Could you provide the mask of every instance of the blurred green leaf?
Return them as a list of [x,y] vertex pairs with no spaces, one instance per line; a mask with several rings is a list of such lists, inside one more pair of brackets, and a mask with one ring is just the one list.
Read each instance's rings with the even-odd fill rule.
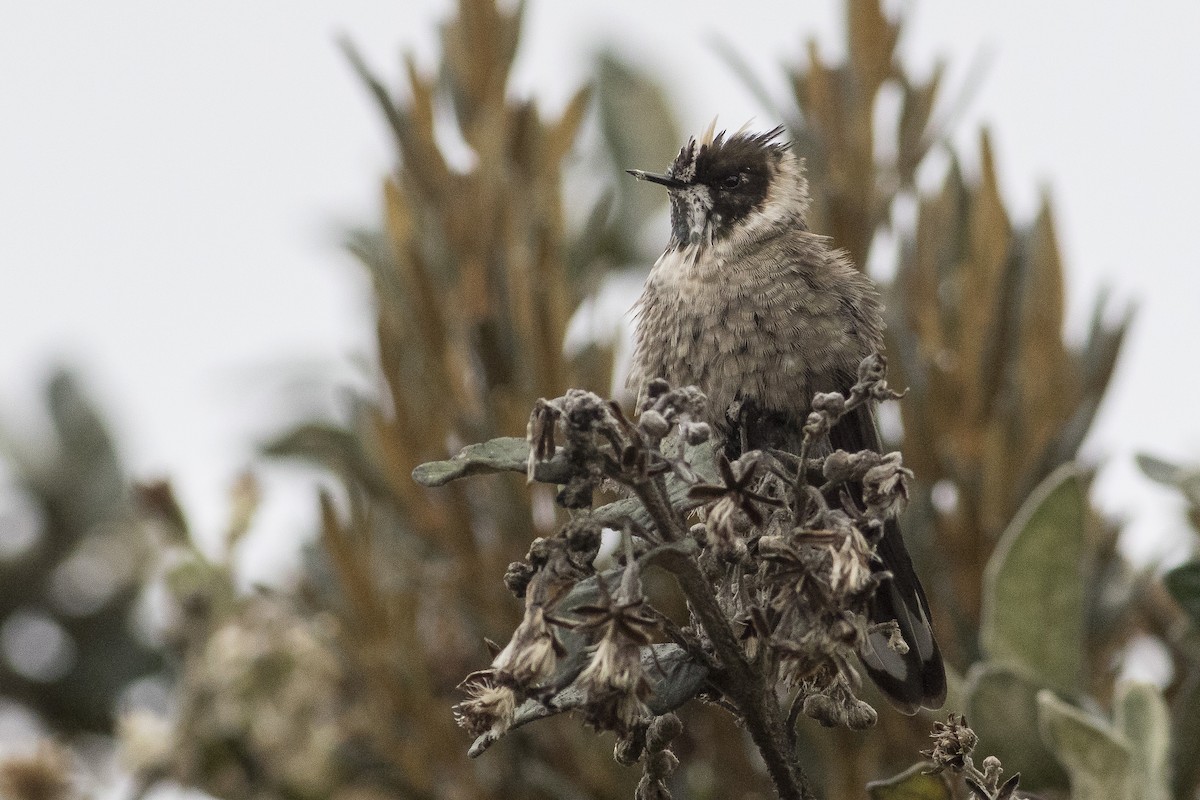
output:
[[320,465],[341,476],[356,479],[380,495],[387,495],[390,491],[372,457],[366,452],[360,439],[351,431],[323,422],[301,424],[262,445],[262,452],[266,455],[279,458],[292,458]]
[[18,435],[0,420],[0,454],[14,490],[27,501],[37,520],[38,536],[14,559],[0,561],[0,625],[28,615],[48,618],[62,643],[56,663],[36,675],[18,667],[8,652],[0,660],[0,693],[37,713],[41,721],[62,735],[110,732],[117,697],[127,686],[144,677],[164,674],[162,654],[133,625],[149,547],[145,532],[136,524],[120,455],[106,422],[84,385],[68,371],[57,370],[45,386],[45,403],[52,425],[52,436]]
[[1148,454],[1137,454],[1136,462],[1145,475],[1156,482],[1171,486],[1176,486],[1178,477],[1182,471],[1181,466]]
[[1186,611],[1194,627],[1200,629],[1200,560],[1195,560],[1184,564],[1168,572],[1164,577],[1164,582],[1171,595]]
[[946,779],[942,774],[933,775],[926,772],[932,765],[923,762],[914,765],[900,774],[888,779],[868,783],[867,790],[872,800],[952,800],[952,794]]
[[1172,722],[1172,777],[1178,798],[1186,796],[1187,787],[1200,786],[1200,670],[1193,666],[1181,681],[1171,700]]
[[1104,798],[1108,800],[1131,800],[1136,796],[1133,790],[1132,758],[1129,746],[1116,732],[1079,709],[1058,698],[1051,691],[1043,690],[1037,696],[1039,729],[1043,739],[1068,771],[1073,798]]
[[1025,502],[998,543],[985,572],[980,642],[985,653],[995,662],[1010,665],[1036,677],[1039,682],[1068,697],[1081,691],[1084,653],[1084,604],[1083,565],[1085,558],[1085,494],[1082,480],[1073,466],[1067,464],[1050,475]]
[[1147,454],[1137,454],[1136,460],[1143,473],[1153,481],[1179,489],[1193,507],[1200,508],[1200,470],[1193,467],[1184,467]]
[[[667,193],[659,187],[641,185],[625,174],[624,170],[634,168],[659,172],[668,165],[680,147],[683,139],[666,93],[655,79],[610,52],[601,52],[596,63],[597,84],[596,103],[600,126],[606,147],[611,156],[612,180],[617,192],[616,216],[612,230],[618,240],[628,240],[667,203]],[[616,248],[621,243],[610,236],[607,245]]]
[[988,662],[975,664],[967,675],[965,715],[980,738],[978,752],[996,756],[1008,769],[1020,770],[1025,785],[1033,787],[1065,786],[1067,777],[1056,761],[1054,756],[1035,734],[1038,717],[1037,697],[1041,687],[1030,677],[1005,665]]
[[172,566],[164,575],[164,583],[170,594],[182,608],[202,608],[206,618],[224,619],[232,610],[236,597],[236,590],[233,584],[231,573],[224,567],[208,560],[197,551],[193,551]]
[[1160,689],[1152,684],[1131,681],[1119,684],[1114,705],[1116,726],[1130,746],[1134,776],[1133,791],[1134,800],[1170,800],[1169,763],[1171,744],[1169,711]]
[[[602,132],[614,160],[614,166],[624,178],[623,170],[630,168],[658,170],[666,166],[680,146],[682,137],[666,94],[658,81],[610,52],[603,52],[598,57],[596,67],[599,89],[597,98]],[[660,206],[666,203],[666,192],[659,192],[654,206]]]

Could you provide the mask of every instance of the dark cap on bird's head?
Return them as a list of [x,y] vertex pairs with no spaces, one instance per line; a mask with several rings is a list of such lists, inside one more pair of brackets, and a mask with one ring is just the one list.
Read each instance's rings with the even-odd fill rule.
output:
[[728,136],[724,130],[714,137],[715,121],[700,139],[691,138],[663,175],[639,170],[626,170],[636,178],[666,186],[671,194],[672,243],[677,246],[704,245],[741,235],[750,237],[784,218],[802,218],[808,202],[807,188],[798,163],[790,151],[790,143],[779,141],[783,126],[759,134],[740,131]]

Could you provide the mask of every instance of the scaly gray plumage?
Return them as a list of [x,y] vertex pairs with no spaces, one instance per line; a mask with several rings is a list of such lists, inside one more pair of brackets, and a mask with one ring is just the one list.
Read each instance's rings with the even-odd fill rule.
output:
[[[875,285],[822,237],[807,229],[808,193],[801,166],[775,130],[762,134],[722,135],[686,145],[664,176],[631,171],[637,177],[666,185],[671,195],[671,242],[652,269],[636,308],[635,352],[629,383],[643,392],[649,380],[661,376],[673,385],[697,385],[709,396],[711,423],[725,436],[727,451],[739,451],[743,437],[752,448],[773,447],[797,453],[814,392],[847,392],[855,382],[860,360],[884,349],[882,308]],[[904,656],[889,648],[881,635],[872,635],[869,651],[861,654],[868,673],[897,707],[910,714],[921,706],[940,707],[945,695],[944,667],[929,623],[928,604],[896,523],[890,520],[877,549],[878,568],[894,575],[877,591],[870,619],[876,623],[896,619],[911,650]],[[882,448],[870,406],[846,416],[830,434],[830,447],[852,451]],[[734,420],[727,413],[735,401],[743,412]]]

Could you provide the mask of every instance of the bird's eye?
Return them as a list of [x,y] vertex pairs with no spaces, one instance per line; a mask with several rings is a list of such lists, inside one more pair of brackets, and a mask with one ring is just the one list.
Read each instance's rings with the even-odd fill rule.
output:
[[742,181],[742,176],[739,174],[734,174],[723,179],[720,184],[723,189],[734,189],[741,185]]

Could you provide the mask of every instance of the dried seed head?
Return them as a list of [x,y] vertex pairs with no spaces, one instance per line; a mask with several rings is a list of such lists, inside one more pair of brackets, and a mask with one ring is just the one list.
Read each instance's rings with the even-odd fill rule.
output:
[[505,682],[520,687],[531,687],[540,681],[552,675],[557,665],[557,658],[561,648],[547,622],[543,608],[539,605],[531,605],[526,608],[524,619],[514,632],[508,644],[493,660],[492,667],[496,674],[505,676]]
[[722,497],[708,511],[705,526],[707,544],[720,559],[731,562],[739,562],[744,560],[749,552],[741,530],[746,523],[745,516],[735,498]]
[[649,756],[647,770],[661,777],[669,776],[678,766],[679,762],[677,757],[669,750],[664,749],[653,753]]
[[934,730],[930,737],[934,740],[934,747],[921,753],[934,763],[936,772],[947,768],[962,769],[966,760],[978,742],[978,737],[968,725],[966,719],[961,715],[951,713],[945,723],[938,722],[934,724]]
[[873,584],[873,571],[870,564],[871,549],[862,534],[850,524],[844,534],[840,542],[830,547],[831,565],[829,576],[830,585],[835,593],[845,596],[856,596]]
[[551,555],[554,548],[554,544],[551,540],[544,537],[537,537],[531,543],[526,555],[526,558],[530,565],[536,569],[545,566]]
[[640,760],[645,751],[647,726],[636,726],[617,737],[614,749],[614,760],[623,766],[631,766]]
[[805,715],[816,720],[825,727],[845,727],[855,730],[861,730],[874,726],[877,720],[877,713],[873,707],[863,701],[859,700],[847,691],[816,694],[806,697],[802,707]]
[[638,727],[645,727],[651,714],[641,698],[635,694],[612,690],[607,691],[595,689],[589,693],[587,702],[580,708],[586,722],[598,730],[610,730],[623,734]]
[[579,517],[569,521],[564,527],[561,532],[567,543],[568,548],[573,552],[586,555],[591,554],[592,558],[600,546],[602,535],[602,530],[592,519],[585,517]]
[[673,740],[681,734],[683,729],[682,722],[676,714],[670,712],[655,718],[647,732],[647,747],[652,751],[664,750],[669,744]]
[[670,386],[668,382],[661,378],[655,378],[649,382],[646,388],[646,396],[649,401],[653,401],[670,391]]
[[833,418],[832,422],[846,413],[846,399],[842,394],[835,392],[830,393],[818,393],[814,396],[812,404],[812,410],[825,416]]
[[516,697],[512,688],[499,684],[491,670],[484,670],[468,676],[459,687],[468,694],[468,699],[453,707],[455,723],[477,737],[489,732],[496,737],[508,730],[512,723],[516,707]]
[[509,564],[504,577],[505,586],[519,599],[524,599],[527,587],[536,573],[536,569],[530,564],[524,561],[516,561]]
[[904,467],[900,453],[892,452],[883,457],[879,464],[866,471],[863,480],[863,499],[867,506],[868,515],[881,519],[893,518],[899,515],[907,505],[909,498],[908,482],[914,477],[912,471]]
[[667,435],[671,428],[670,422],[659,412],[653,409],[649,409],[641,413],[638,424],[643,432],[654,440],[660,440]]
[[1000,760],[994,756],[987,756],[982,763],[983,771],[984,781],[987,786],[993,788],[997,786],[1003,771]]
[[682,433],[687,444],[693,446],[697,446],[709,440],[711,436],[711,428],[707,423],[701,422],[686,423],[682,428]]
[[899,625],[895,620],[890,620],[872,627],[876,630],[887,635],[887,647],[901,655],[906,655],[909,651],[909,646],[904,638]]
[[538,399],[527,423],[527,437],[530,447],[530,451],[526,468],[528,481],[533,482],[536,463],[552,458],[555,452],[555,428],[561,412],[554,404],[543,399]]

